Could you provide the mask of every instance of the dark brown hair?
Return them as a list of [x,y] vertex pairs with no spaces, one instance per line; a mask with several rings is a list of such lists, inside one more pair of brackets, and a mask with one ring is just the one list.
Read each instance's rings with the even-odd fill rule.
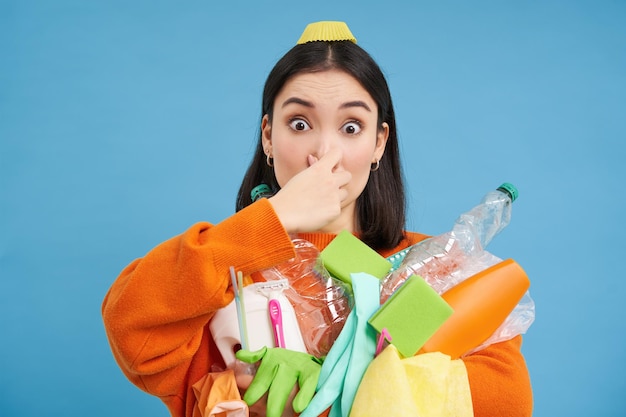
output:
[[[316,72],[332,69],[342,70],[354,77],[372,97],[378,106],[378,125],[381,129],[385,121],[389,127],[389,134],[384,155],[380,162],[380,168],[371,174],[364,190],[357,200],[357,225],[360,239],[376,250],[393,248],[402,240],[405,224],[405,196],[393,105],[387,82],[380,68],[368,53],[357,45],[349,41],[336,41],[332,42],[311,42],[295,46],[280,59],[270,73],[266,81],[263,93],[261,118],[267,113],[271,124],[275,98],[288,80],[299,73]],[[280,188],[276,180],[273,169],[267,165],[260,133],[258,143],[252,160],[244,177],[238,193],[236,205],[237,212],[252,203],[251,194],[252,189],[262,183],[269,185],[275,192]]]

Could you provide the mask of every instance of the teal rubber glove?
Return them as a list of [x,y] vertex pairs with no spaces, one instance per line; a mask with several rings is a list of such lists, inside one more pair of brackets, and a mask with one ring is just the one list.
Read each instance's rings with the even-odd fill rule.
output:
[[293,408],[296,413],[300,413],[307,407],[314,395],[321,369],[321,361],[312,355],[282,348],[270,348],[264,347],[257,351],[240,350],[236,353],[236,357],[243,362],[252,363],[261,362],[254,378],[244,395],[243,399],[249,405],[256,403],[268,391],[267,408],[267,417],[280,417],[284,409],[289,396],[297,381],[299,389],[292,403]]
[[345,374],[347,370],[353,346],[353,338],[356,321],[356,312],[353,310],[346,321],[341,333],[333,345],[323,364],[320,378],[318,382],[318,390],[308,407],[301,413],[300,417],[317,417],[329,407],[340,400],[342,390],[343,392]]
[[376,341],[376,332],[366,322],[379,307],[379,279],[365,273],[351,274],[355,300],[355,307],[350,313],[340,334],[325,359],[318,384],[318,390],[310,404],[299,417],[315,417],[331,406],[329,417],[348,417],[358,387],[367,367],[375,355]]
[[[370,275],[363,273],[353,274],[351,279],[359,284],[353,287],[355,296],[359,300],[355,306],[357,319],[350,359],[344,380],[344,385],[341,397],[341,407],[339,411],[333,407],[334,412],[340,411],[340,415],[345,417],[349,415],[358,387],[367,368],[375,356],[377,331],[368,324],[369,319],[380,306],[380,280]],[[331,416],[336,415],[331,412]]]

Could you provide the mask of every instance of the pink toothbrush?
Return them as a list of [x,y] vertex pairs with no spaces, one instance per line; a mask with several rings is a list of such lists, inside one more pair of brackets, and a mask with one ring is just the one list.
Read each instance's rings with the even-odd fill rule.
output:
[[275,346],[281,348],[285,348],[285,344],[283,328],[281,307],[279,301],[276,299],[270,299],[268,305],[269,314],[273,329]]

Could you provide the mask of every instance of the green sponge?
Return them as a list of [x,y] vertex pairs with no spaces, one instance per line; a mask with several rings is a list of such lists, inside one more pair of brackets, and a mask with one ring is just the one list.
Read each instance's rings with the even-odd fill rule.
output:
[[385,327],[391,337],[391,342],[404,357],[410,357],[414,355],[452,314],[453,310],[442,297],[419,276],[412,275],[404,283],[372,316],[368,322],[380,333]]
[[366,273],[380,279],[388,273],[392,264],[360,240],[347,231],[341,231],[320,254],[325,267],[331,275],[351,285],[350,273]]

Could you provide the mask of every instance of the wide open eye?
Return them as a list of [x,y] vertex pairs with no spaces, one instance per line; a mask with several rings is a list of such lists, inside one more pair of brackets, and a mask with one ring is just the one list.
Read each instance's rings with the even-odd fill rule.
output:
[[351,121],[342,126],[341,130],[345,133],[351,135],[356,135],[360,133],[362,129],[361,123],[357,121]]
[[289,121],[289,127],[294,130],[299,131],[303,131],[310,130],[311,128],[308,123],[304,120],[300,118],[294,118]]

